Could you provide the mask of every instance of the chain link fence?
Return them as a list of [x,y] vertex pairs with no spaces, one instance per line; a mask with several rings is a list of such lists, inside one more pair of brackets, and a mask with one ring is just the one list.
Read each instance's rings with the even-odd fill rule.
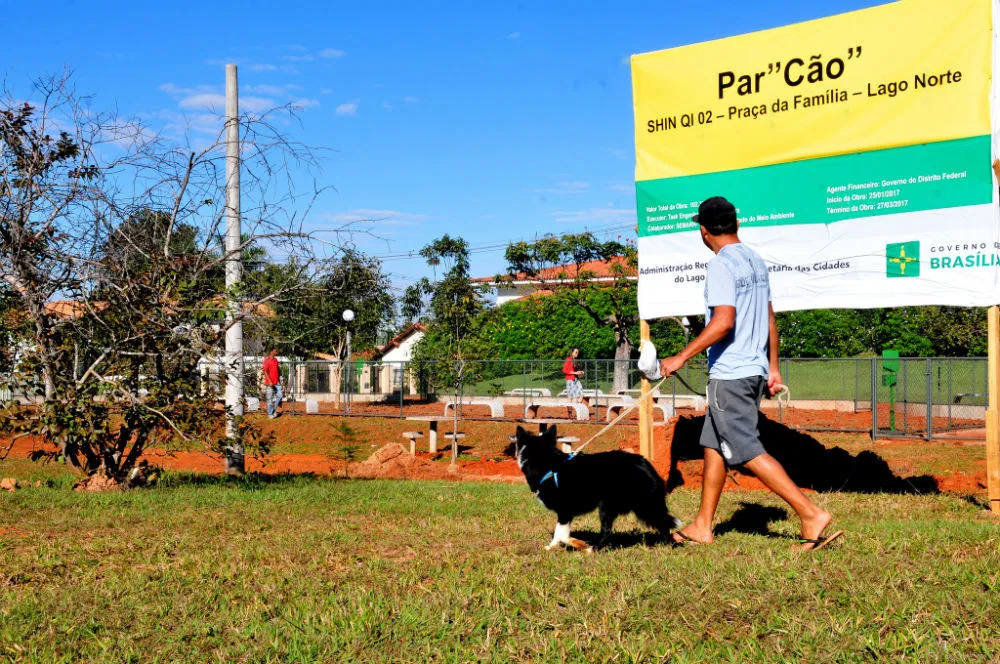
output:
[[[523,419],[541,414],[570,417],[562,360],[469,361],[445,363],[419,362],[335,362],[278,358],[285,400],[282,412],[289,415],[322,414],[393,417],[454,415],[453,407],[463,419]],[[793,428],[811,431],[865,432],[873,437],[900,436],[930,439],[948,436],[957,431],[984,428],[987,399],[987,358],[862,358],[822,359],[781,358],[782,380],[791,390],[790,407],[768,398],[761,404],[764,414]],[[595,423],[608,419],[608,414],[633,403],[640,396],[640,374],[634,360],[576,360],[589,418]],[[675,376],[663,382],[653,395],[656,403],[683,413],[698,413],[705,408],[706,363],[703,359],[690,362]],[[244,365],[248,412],[265,409],[260,357],[246,357]],[[226,372],[221,359],[204,359],[198,366],[203,388],[221,392]],[[0,401],[36,399],[38,380],[29,385],[9,377],[0,381]]]

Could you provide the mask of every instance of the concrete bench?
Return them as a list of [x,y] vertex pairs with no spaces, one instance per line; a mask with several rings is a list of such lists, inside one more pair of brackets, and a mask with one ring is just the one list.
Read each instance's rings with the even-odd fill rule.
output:
[[[486,398],[479,399],[473,398],[472,400],[460,402],[464,405],[487,405],[490,409],[490,417],[497,418],[502,418],[504,414],[503,404],[498,399]],[[445,402],[443,415],[447,416],[453,414],[451,411],[456,407],[458,402],[453,401]]]
[[587,405],[581,403],[568,401],[556,401],[554,402],[530,402],[525,406],[524,415],[525,419],[536,419],[539,407],[549,407],[573,409],[576,420],[589,420],[589,409]]
[[[581,396],[589,400],[597,398],[600,399],[606,399],[611,396],[604,393],[599,389],[581,389]],[[556,396],[563,397],[568,396],[567,391],[563,390]]]
[[547,397],[551,396],[551,391],[547,388],[540,387],[536,388],[515,388],[504,393],[510,396],[542,396]]
[[[620,403],[608,404],[606,408],[605,415],[606,421],[610,422],[623,411],[628,408],[637,406],[638,401],[627,395],[621,395],[622,399]],[[668,404],[653,403],[651,409],[660,411],[664,421],[674,416],[675,412],[673,407]]]
[[697,410],[704,410],[707,406],[707,402],[705,396],[696,395],[679,394],[675,395],[666,395],[662,397],[665,400],[672,400],[675,405],[679,407],[688,407]]

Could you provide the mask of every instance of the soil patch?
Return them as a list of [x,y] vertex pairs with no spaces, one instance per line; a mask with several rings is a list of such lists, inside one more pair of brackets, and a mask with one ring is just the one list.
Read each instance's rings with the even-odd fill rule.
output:
[[[247,471],[268,474],[344,475],[344,464],[333,458],[332,429],[346,420],[368,458],[350,465],[346,473],[353,477],[394,477],[414,479],[451,479],[517,482],[524,481],[515,461],[503,453],[518,422],[471,419],[460,420],[459,429],[464,433],[456,466],[451,468],[451,450],[442,434],[439,453],[427,452],[427,423],[399,419],[398,405],[366,404],[365,409],[386,408],[390,416],[350,417],[323,415],[293,415],[286,404],[285,415],[273,420],[254,415],[265,435],[272,434],[276,443],[270,456],[246,458]],[[910,439],[879,439],[873,443],[867,434],[842,432],[806,433],[795,429],[798,425],[870,428],[870,414],[794,409],[783,409],[780,422],[774,410],[761,418],[761,430],[766,449],[782,463],[800,486],[817,491],[922,492],[939,490],[969,493],[985,493],[986,477],[980,453],[983,441],[947,440],[929,442]],[[704,415],[681,408],[679,416],[654,427],[654,464],[671,486],[700,487],[702,448],[697,444]],[[220,454],[189,448],[180,450],[148,449],[142,458],[151,465],[177,471],[223,474],[225,461]],[[611,449],[638,450],[638,431],[634,412],[626,420],[608,431],[586,449],[590,453]],[[558,425],[559,435],[574,435],[584,442],[599,431],[603,423],[567,421]],[[38,441],[26,437],[13,442],[9,459],[27,459],[33,451],[48,449]],[[764,487],[753,477],[735,470],[727,483],[727,490],[758,490]],[[414,457],[401,434],[408,430],[424,430]],[[441,403],[406,403],[428,414],[440,415]],[[451,422],[441,422],[439,434],[452,430]],[[553,409],[552,416],[565,416],[564,409]],[[0,450],[12,443],[0,437]],[[352,403],[352,414],[361,405]]]

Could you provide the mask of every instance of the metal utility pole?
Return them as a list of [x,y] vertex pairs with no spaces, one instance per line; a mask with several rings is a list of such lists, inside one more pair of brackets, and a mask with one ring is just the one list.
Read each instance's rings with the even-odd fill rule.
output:
[[229,63],[226,67],[226,183],[225,282],[227,293],[225,349],[225,364],[227,368],[225,399],[227,410],[226,432],[230,442],[226,451],[225,468],[227,475],[242,475],[245,470],[242,441],[240,439],[237,423],[244,413],[244,367],[241,299],[236,295],[242,276],[240,178],[240,144],[237,66]]

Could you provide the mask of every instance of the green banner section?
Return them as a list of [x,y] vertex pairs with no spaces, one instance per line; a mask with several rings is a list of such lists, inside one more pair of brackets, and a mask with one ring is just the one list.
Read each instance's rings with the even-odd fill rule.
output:
[[779,164],[754,168],[637,182],[636,187],[640,237],[695,230],[698,225],[690,220],[701,201],[712,196],[723,195],[737,206],[741,227],[828,223],[851,219],[990,203],[992,199],[991,136],[984,135],[969,138]]

